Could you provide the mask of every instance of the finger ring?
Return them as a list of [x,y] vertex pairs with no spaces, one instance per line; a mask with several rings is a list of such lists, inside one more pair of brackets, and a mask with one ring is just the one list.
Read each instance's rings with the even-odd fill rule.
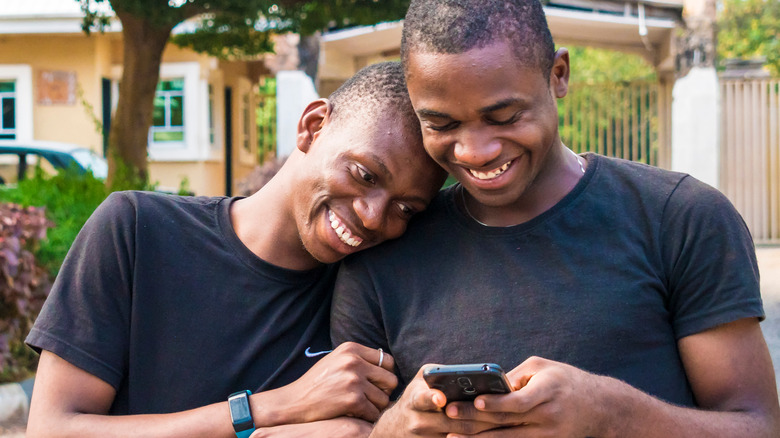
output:
[[381,367],[382,367],[383,362],[384,358],[384,352],[382,348],[378,348],[379,353],[379,357],[378,366]]

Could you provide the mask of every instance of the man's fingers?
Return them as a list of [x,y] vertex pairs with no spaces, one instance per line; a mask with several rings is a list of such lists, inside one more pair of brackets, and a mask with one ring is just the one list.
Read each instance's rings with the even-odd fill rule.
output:
[[446,405],[446,398],[441,391],[434,389],[430,389],[425,386],[419,385],[413,394],[411,403],[414,410],[429,412],[438,411]]
[[395,364],[394,359],[389,353],[380,348],[372,348],[353,342],[345,342],[338,346],[335,351],[345,350],[353,353],[364,359],[366,361],[374,365],[380,366],[388,371],[393,372]]
[[513,426],[521,424],[526,421],[526,415],[523,413],[518,413],[506,411],[490,411],[478,410],[472,402],[458,402],[456,403],[451,403],[445,408],[445,412],[448,417],[453,419],[475,421],[483,423],[489,423],[495,426]]

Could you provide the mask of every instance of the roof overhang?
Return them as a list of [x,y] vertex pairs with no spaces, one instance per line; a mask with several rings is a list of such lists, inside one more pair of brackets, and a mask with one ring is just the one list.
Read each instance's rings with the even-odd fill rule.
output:
[[[557,44],[569,44],[593,46],[640,54],[657,67],[663,67],[661,63],[668,62],[673,32],[680,22],[675,17],[681,13],[681,5],[673,0],[641,2],[613,3],[610,10],[589,10],[567,7],[546,6],[545,11],[550,29]],[[325,58],[322,72],[325,77],[349,77],[344,68],[338,68],[327,65],[332,62],[343,63],[349,58],[365,57],[399,52],[403,21],[398,21],[371,26],[359,27],[323,34],[321,47]],[[642,4],[667,8],[668,13],[663,16],[645,16]],[[616,8],[617,4],[626,9],[625,14]],[[597,2],[581,2],[596,6]],[[602,6],[610,4],[606,1]]]

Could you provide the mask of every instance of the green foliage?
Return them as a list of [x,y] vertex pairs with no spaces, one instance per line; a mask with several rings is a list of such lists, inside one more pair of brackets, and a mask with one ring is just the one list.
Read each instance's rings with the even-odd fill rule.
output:
[[274,33],[295,32],[307,35],[323,30],[360,25],[370,25],[385,21],[399,20],[403,18],[410,0],[331,0],[327,1],[281,0],[115,0],[74,0],[79,2],[85,15],[83,29],[87,32],[103,29],[111,21],[103,12],[109,3],[115,11],[141,18],[159,26],[174,25],[194,16],[202,16],[193,32],[175,35],[172,40],[178,45],[223,58],[239,58],[273,51],[270,35]]
[[48,233],[47,239],[40,242],[35,254],[38,263],[46,269],[52,278],[56,275],[63,260],[76,236],[96,207],[106,198],[109,193],[103,181],[96,178],[89,172],[81,175],[73,171],[67,171],[48,177],[41,171],[37,171],[34,177],[19,182],[17,187],[0,191],[0,201],[14,203],[26,206],[45,207],[48,219],[56,225]]
[[276,77],[265,77],[260,79],[257,94],[258,107],[256,113],[256,119],[258,134],[259,163],[264,163],[266,159],[271,157],[276,148],[276,134],[277,118],[276,113],[277,109],[276,102]]
[[656,77],[655,71],[649,63],[639,56],[611,50],[578,46],[569,47],[571,71],[570,83],[575,86],[580,83],[591,84],[629,82],[638,80],[653,81]]
[[722,0],[718,18],[718,55],[720,59],[735,58],[747,59],[764,56],[770,71],[774,76],[780,76],[780,40],[778,34],[780,27],[780,0]]
[[23,339],[38,314],[51,286],[47,272],[37,265],[32,251],[40,240],[45,238],[47,230],[52,224],[45,217],[43,209],[31,207],[24,208],[14,204],[0,204],[0,371],[0,382],[14,381],[28,376],[35,364],[35,356],[24,347]]

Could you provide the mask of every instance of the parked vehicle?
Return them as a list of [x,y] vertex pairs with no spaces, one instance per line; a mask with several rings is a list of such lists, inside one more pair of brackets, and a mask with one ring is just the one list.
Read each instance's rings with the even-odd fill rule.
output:
[[106,160],[85,147],[67,143],[40,141],[21,142],[16,140],[0,140],[0,184],[15,184],[24,179],[33,176],[37,168],[50,175],[55,174],[70,168],[79,173],[92,172],[95,177],[103,179],[108,175],[108,165]]

